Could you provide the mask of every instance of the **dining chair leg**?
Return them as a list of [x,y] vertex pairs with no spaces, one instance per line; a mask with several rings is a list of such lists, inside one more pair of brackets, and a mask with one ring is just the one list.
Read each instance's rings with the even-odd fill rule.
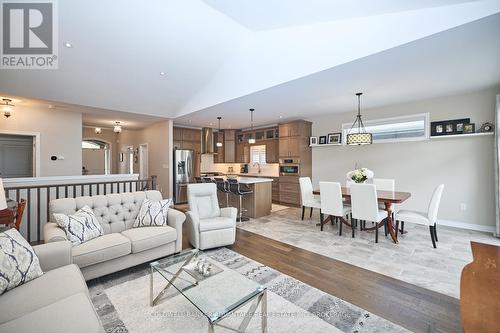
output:
[[437,224],[435,223],[433,228],[434,232],[434,237],[436,242],[438,242],[437,231]]
[[401,221],[401,234],[405,233],[404,232],[404,221]]
[[388,234],[388,230],[387,219],[384,223],[384,229],[385,235],[387,238]]
[[310,219],[312,217],[313,209],[314,208],[310,207]]
[[[351,222],[352,238],[355,238],[355,234],[356,226],[355,227],[352,223],[352,220]],[[342,224],[342,221],[339,222]]]
[[432,242],[434,248],[438,248],[436,246],[434,235],[434,228],[433,226],[429,226],[430,233]]
[[342,236],[342,229],[343,225],[342,221],[340,221],[339,226],[339,236]]
[[301,219],[304,220],[305,208],[305,206],[302,206],[302,215]]
[[399,225],[399,220],[396,220],[396,227],[395,234],[396,238],[398,237]]
[[375,242],[378,243],[378,228],[379,230],[378,225],[375,229]]
[[323,223],[324,217],[324,215],[321,211],[320,214],[320,230],[323,231],[323,227],[324,221]]

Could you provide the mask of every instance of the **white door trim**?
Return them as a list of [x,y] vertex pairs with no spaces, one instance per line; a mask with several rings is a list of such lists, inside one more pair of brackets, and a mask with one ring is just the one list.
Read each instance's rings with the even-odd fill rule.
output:
[[143,160],[141,154],[142,156],[142,147],[145,147],[146,149],[146,157],[145,155],[146,161],[146,171],[145,169],[146,178],[149,177],[149,159],[148,154],[149,156],[149,150],[148,143],[142,143],[140,144],[139,145],[139,176],[141,179],[142,170],[144,166],[142,164]]
[[34,169],[35,173],[34,177],[40,177],[40,165],[41,161],[40,152],[41,143],[40,138],[41,137],[40,132],[23,131],[11,130],[4,130],[0,129],[0,134],[10,135],[31,136],[32,136],[34,140],[33,145],[34,143],[34,151],[35,155],[34,162],[35,166]]

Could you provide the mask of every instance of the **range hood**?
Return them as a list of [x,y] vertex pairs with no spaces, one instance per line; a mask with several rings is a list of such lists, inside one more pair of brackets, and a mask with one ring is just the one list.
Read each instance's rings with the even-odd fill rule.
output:
[[213,132],[212,128],[208,128],[204,127],[203,129],[202,127],[202,134],[201,153],[204,154],[214,154],[213,133]]

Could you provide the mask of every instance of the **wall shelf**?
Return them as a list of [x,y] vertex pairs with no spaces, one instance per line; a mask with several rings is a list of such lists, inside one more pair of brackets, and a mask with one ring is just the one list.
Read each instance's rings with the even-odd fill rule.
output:
[[340,143],[334,143],[330,144],[319,144],[309,145],[309,147],[313,148],[317,147],[330,146],[341,146],[344,144]]
[[485,133],[480,133],[462,134],[446,135],[436,136],[432,136],[429,138],[433,140],[436,139],[455,138],[473,137],[484,136],[490,136],[494,135],[494,132],[483,132]]

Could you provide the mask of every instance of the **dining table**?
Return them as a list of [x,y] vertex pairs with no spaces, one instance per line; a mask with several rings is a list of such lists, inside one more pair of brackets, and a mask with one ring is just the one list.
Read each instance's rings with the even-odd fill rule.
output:
[[[389,233],[394,243],[398,243],[396,228],[393,219],[393,205],[403,203],[411,197],[411,193],[407,192],[395,191],[377,191],[377,199],[379,203],[383,203],[385,210],[387,214],[386,222]],[[342,197],[346,199],[346,201],[350,201],[351,197],[350,188],[346,187],[341,187]],[[314,190],[312,194],[320,195],[320,190]],[[376,224],[375,228],[379,228],[384,225],[381,223],[377,225]],[[370,230],[371,228],[364,230]]]

